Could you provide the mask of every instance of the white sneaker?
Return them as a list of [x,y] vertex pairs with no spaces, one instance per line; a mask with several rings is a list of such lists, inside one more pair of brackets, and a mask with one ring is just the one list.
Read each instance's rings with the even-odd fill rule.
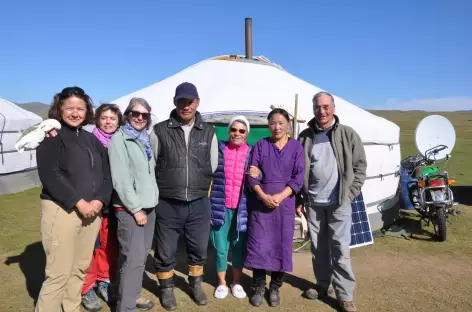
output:
[[242,286],[238,284],[233,284],[235,285],[231,285],[231,289],[232,293],[233,296],[240,299],[245,298],[247,296]]
[[215,290],[214,294],[215,298],[222,299],[224,299],[228,294],[228,287],[225,285],[219,285]]

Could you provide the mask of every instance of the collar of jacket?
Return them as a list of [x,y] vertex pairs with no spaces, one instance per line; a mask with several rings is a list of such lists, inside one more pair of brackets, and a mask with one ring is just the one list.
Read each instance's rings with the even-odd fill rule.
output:
[[69,125],[63,121],[60,121],[61,127],[62,132],[67,133],[80,133],[82,130],[82,126],[77,127],[73,127]]
[[[178,116],[175,109],[173,109],[170,114],[170,115],[167,126],[170,128],[177,128],[181,127],[181,124],[178,118]],[[193,126],[200,130],[203,130],[202,118],[200,113],[197,111],[195,115],[195,118]]]
[[[314,116],[308,123],[309,128],[314,132],[318,132],[316,125],[316,119]],[[333,126],[332,125],[333,129],[337,128],[340,122],[339,117],[335,114],[333,114],[335,121],[334,125]]]

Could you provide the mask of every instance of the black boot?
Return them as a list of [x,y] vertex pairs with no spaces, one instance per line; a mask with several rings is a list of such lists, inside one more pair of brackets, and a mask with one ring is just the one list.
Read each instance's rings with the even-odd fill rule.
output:
[[253,296],[250,299],[250,304],[256,307],[259,307],[263,303],[265,291],[265,285],[262,285],[254,287],[254,292]]
[[271,307],[275,307],[279,305],[280,303],[279,286],[277,285],[272,284],[271,286],[270,284],[269,297],[269,304]]
[[207,304],[208,302],[207,296],[201,287],[201,283],[203,280],[203,276],[190,276],[189,275],[188,280],[191,290],[192,297],[196,304],[202,306]]
[[169,311],[175,310],[177,306],[176,303],[176,299],[174,295],[174,284],[172,276],[171,278],[165,279],[159,279],[160,289],[160,301],[163,308]]

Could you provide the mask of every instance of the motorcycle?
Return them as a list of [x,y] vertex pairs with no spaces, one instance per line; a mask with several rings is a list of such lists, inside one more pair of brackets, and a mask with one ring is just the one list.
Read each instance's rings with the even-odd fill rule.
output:
[[456,215],[461,212],[454,208],[458,203],[454,201],[454,196],[451,187],[456,182],[454,178],[450,177],[448,171],[440,169],[439,164],[448,161],[452,156],[447,153],[445,158],[437,160],[436,156],[441,152],[449,148],[445,145],[437,145],[416,156],[410,156],[401,161],[400,190],[400,205],[402,209],[411,210],[416,210],[422,218],[419,220],[420,226],[423,219],[428,225],[432,224],[437,238],[441,242],[446,240],[447,234],[447,229],[446,225],[450,214]]

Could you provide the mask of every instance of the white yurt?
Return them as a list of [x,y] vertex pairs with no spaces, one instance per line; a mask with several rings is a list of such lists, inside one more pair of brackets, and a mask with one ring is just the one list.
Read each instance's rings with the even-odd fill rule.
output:
[[16,150],[14,146],[18,139],[22,131],[36,124],[42,122],[42,118],[34,113],[28,111],[13,103],[0,98],[0,195],[14,193],[29,189],[40,185],[40,183],[36,168],[36,154],[35,150],[26,150],[21,153]]
[[[309,120],[313,117],[312,98],[321,89],[292,75],[276,64],[263,57],[248,57],[224,55],[204,60],[168,78],[113,101],[124,110],[132,97],[141,97],[146,99],[152,108],[154,122],[167,119],[171,110],[174,108],[173,99],[176,86],[183,82],[190,82],[196,85],[201,99],[199,110],[205,120],[215,125],[218,137],[223,138],[229,119],[236,114],[245,114],[251,123],[251,135],[262,136],[268,134],[266,116],[272,107],[282,107],[294,115],[296,94],[298,95],[297,132],[306,128]],[[396,195],[399,178],[397,174],[400,162],[399,127],[390,121],[372,114],[335,95],[336,113],[342,123],[350,126],[358,132],[364,144],[368,160],[367,178],[362,190],[364,202],[372,230],[380,229],[384,224],[390,223],[395,214],[398,200]],[[251,144],[258,138],[253,137]]]

